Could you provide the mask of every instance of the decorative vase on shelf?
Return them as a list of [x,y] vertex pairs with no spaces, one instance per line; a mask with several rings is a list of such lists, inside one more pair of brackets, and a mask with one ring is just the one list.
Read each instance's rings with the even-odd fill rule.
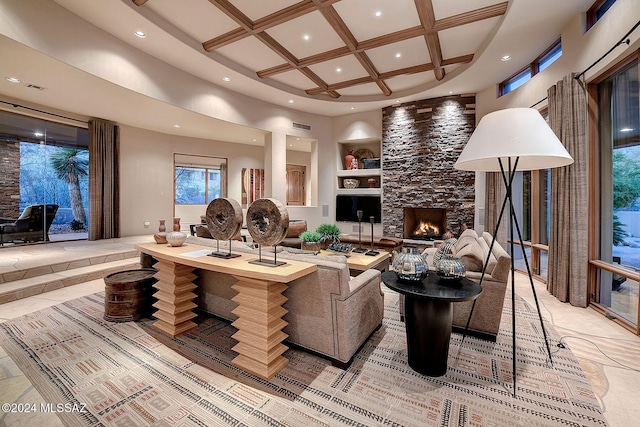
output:
[[160,232],[164,232],[166,231],[166,227],[165,222],[167,220],[162,219],[160,220],[159,221],[159,227],[158,231]]
[[345,157],[345,169],[347,170],[351,170],[352,168],[352,164],[354,159],[355,161],[355,156],[353,156],[353,150],[348,150],[348,154]]
[[376,179],[374,178],[369,178],[367,181],[369,185],[369,188],[375,188],[376,183]]
[[179,232],[181,228],[180,222],[180,218],[178,216],[177,218],[173,218],[173,231]]
[[179,231],[175,231],[168,233],[166,236],[166,240],[169,244],[169,245],[173,247],[177,247],[182,246],[182,245],[185,241],[187,237],[188,236],[184,233]]
[[392,269],[396,274],[399,280],[411,282],[418,282],[423,280],[427,276],[428,270],[428,264],[426,259],[426,255],[421,255],[416,247],[404,247],[400,253],[396,251],[393,252],[394,258],[393,257]]

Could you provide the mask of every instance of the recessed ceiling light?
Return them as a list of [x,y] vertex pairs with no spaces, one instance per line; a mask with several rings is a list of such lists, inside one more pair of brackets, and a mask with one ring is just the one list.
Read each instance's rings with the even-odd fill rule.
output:
[[289,99],[288,102],[289,104],[293,104],[294,102],[294,100],[293,99]]
[[350,107],[351,110],[355,110],[355,107]]
[[447,93],[452,94],[453,94],[453,91],[451,90]]
[[256,138],[252,138],[254,139],[251,141],[256,142]]
[[620,132],[629,132],[633,131],[633,128],[625,127],[627,128],[624,128],[620,129]]
[[143,31],[137,30],[139,31],[135,31],[134,33],[137,37],[141,38],[145,38],[146,36],[146,35]]
[[341,68],[337,67],[339,68],[336,68],[336,72],[340,73],[342,71]]
[[231,78],[226,76],[224,78],[223,76],[223,81],[227,82],[231,81]]
[[6,77],[6,80],[12,83],[19,83],[21,82],[20,79],[13,77]]
[[307,34],[305,34],[304,36],[303,34],[303,39],[305,40],[309,40],[310,38],[311,37]]
[[396,99],[395,102],[396,103],[400,103],[400,100]]
[[396,59],[397,58],[399,58],[403,55],[399,52],[395,54]]
[[179,128],[182,127],[178,124],[174,124],[173,127],[175,128]]
[[380,11],[376,11],[375,14],[376,17],[380,17],[382,14],[382,12]]
[[501,57],[501,61],[505,62],[510,60],[511,59],[511,55],[505,55]]
[[40,132],[34,132],[34,136],[37,137],[42,137],[44,134]]
[[300,139],[301,138],[296,138],[296,141],[299,141]]
[[293,144],[289,144],[289,147],[293,147]]

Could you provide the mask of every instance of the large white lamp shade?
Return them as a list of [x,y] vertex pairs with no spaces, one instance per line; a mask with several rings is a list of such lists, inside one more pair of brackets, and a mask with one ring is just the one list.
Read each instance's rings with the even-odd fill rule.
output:
[[498,159],[502,159],[503,166],[506,170],[510,158],[512,167],[518,157],[517,170],[534,170],[560,167],[574,163],[572,158],[538,111],[532,108],[512,108],[493,112],[482,117],[479,123],[453,167],[457,169],[473,171],[501,171]]

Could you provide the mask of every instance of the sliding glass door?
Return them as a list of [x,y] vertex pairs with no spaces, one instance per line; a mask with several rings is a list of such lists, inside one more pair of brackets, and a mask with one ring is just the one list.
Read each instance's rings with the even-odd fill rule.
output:
[[595,291],[591,295],[592,301],[606,311],[608,315],[638,332],[640,264],[640,115],[637,55],[597,85],[598,110],[599,115],[597,161],[599,167],[598,188],[599,207],[595,216],[599,217],[597,231],[597,259],[591,259],[591,270],[595,278]]
[[2,190],[0,208],[0,242],[2,246],[63,240],[86,239],[88,192],[88,133],[85,129],[0,111],[0,181]]

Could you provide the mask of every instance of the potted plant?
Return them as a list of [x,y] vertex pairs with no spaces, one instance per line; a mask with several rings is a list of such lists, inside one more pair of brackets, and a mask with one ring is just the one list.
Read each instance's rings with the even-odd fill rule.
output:
[[320,243],[321,237],[320,233],[313,231],[305,231],[300,234],[299,238],[302,240],[301,249],[306,250],[312,251],[319,252],[321,248],[321,244]]
[[341,232],[338,226],[332,224],[324,223],[319,226],[315,231],[320,234],[320,241],[324,249],[331,243],[339,243],[340,239]]

